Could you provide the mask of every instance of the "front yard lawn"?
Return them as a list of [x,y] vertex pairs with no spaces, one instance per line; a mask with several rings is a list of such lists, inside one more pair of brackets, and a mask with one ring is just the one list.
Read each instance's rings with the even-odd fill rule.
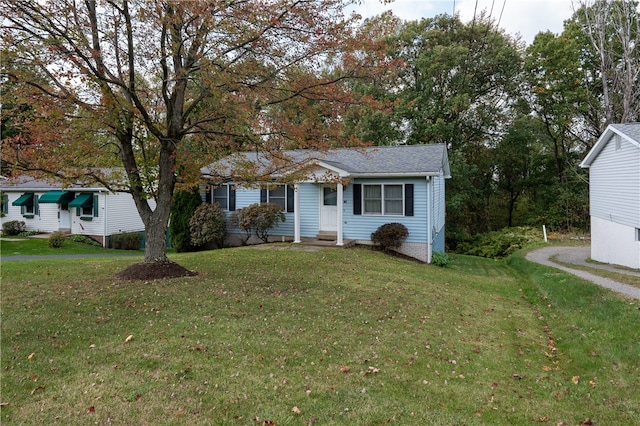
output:
[[447,269],[391,257],[364,248],[313,251],[238,249],[171,255],[171,259],[200,274],[196,277],[146,282],[121,282],[112,276],[133,262],[126,258],[18,261],[2,263],[2,340],[1,421],[7,424],[95,424],[274,425],[481,424],[579,424],[589,417],[597,424],[637,424],[640,420],[640,350],[639,305],[559,271],[527,263],[519,253],[504,262],[458,255]]

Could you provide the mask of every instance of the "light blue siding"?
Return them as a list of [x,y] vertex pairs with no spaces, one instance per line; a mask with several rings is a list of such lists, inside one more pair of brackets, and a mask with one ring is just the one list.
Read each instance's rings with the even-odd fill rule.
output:
[[414,184],[414,216],[380,215],[353,215],[353,185],[346,186],[344,197],[345,200],[343,214],[344,224],[344,238],[349,239],[370,241],[371,237],[371,233],[375,232],[378,227],[387,223],[398,222],[404,224],[409,231],[409,235],[405,241],[408,242],[425,243],[427,240],[427,182],[425,178],[409,178],[405,179],[356,179],[353,183],[360,184],[395,184],[410,183]]
[[432,210],[433,214],[432,223],[432,237],[434,240],[434,251],[437,237],[442,239],[442,251],[444,251],[444,236],[445,214],[445,177],[434,177],[431,182],[432,186]]
[[[343,239],[369,241],[372,233],[386,223],[398,222],[404,224],[410,232],[405,242],[412,243],[427,243],[428,237],[427,226],[427,185],[432,184],[431,198],[431,206],[434,212],[432,234],[435,251],[444,251],[444,222],[445,218],[444,195],[444,178],[436,177],[429,181],[425,178],[385,179],[355,179],[353,183],[344,187],[343,206]],[[353,214],[353,184],[414,184],[414,216]],[[300,183],[299,192],[301,210],[300,221],[301,237],[315,237],[319,231],[320,218],[321,184],[309,183]],[[239,209],[260,201],[260,188],[243,188],[239,187],[236,191],[236,208]],[[294,213],[285,213],[286,221],[280,224],[272,231],[270,235],[293,237],[295,224]],[[236,229],[231,232],[240,232]]]
[[444,227],[442,227],[434,236],[432,247],[433,252],[445,253],[445,238]]
[[314,237],[318,234],[320,218],[319,214],[320,208],[320,193],[321,185],[309,183],[306,183],[299,186],[300,205],[302,214],[300,216],[300,229],[302,237]]
[[252,188],[236,187],[236,208],[237,210],[255,203],[260,203],[260,188]]

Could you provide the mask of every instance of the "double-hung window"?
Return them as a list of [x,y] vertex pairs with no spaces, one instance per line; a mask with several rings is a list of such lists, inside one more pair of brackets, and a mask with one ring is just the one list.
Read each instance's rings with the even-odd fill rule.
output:
[[269,188],[267,194],[267,202],[279,205],[282,209],[286,211],[286,197],[287,199],[286,186],[284,185],[277,185],[277,186]]
[[402,184],[365,184],[363,187],[363,213],[375,215],[404,215],[404,188]]
[[229,210],[229,185],[221,185],[221,186],[213,188],[212,197],[212,204],[218,203],[223,211]]
[[206,193],[206,202],[211,204],[218,203],[223,211],[236,211],[236,191],[232,184],[222,184],[216,187],[211,187]]
[[260,202],[263,203],[269,202],[270,203],[276,204],[282,208],[286,212],[294,212],[294,188],[292,185],[274,184],[261,190],[260,198]]

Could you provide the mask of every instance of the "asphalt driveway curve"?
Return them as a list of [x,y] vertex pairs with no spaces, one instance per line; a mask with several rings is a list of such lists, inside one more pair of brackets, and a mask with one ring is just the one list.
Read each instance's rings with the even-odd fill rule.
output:
[[551,258],[565,264],[571,264],[585,266],[616,272],[616,273],[640,277],[640,272],[636,271],[617,268],[611,265],[592,263],[586,261],[590,256],[590,247],[586,246],[548,246],[529,252],[526,256],[527,260],[547,266],[559,269],[619,293],[627,297],[640,300],[640,288],[621,283],[611,279],[603,277],[581,270],[568,267],[555,262]]

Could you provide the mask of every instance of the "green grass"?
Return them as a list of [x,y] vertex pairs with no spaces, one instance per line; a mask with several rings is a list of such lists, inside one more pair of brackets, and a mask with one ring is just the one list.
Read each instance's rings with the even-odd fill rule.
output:
[[316,252],[239,248],[170,256],[181,264],[200,273],[198,277],[148,282],[121,282],[112,276],[133,262],[126,258],[75,260],[14,261],[2,263],[2,422],[8,424],[203,424],[256,425],[268,420],[278,425],[401,424],[578,424],[588,416],[599,424],[637,424],[640,420],[640,352],[639,305],[559,271],[527,263],[519,253],[504,262],[458,255],[447,269],[389,257],[366,249],[327,249]]
[[118,253],[122,255],[123,251],[109,249],[105,249],[101,247],[72,241],[68,239],[64,241],[61,247],[57,248],[48,247],[48,240],[39,238],[23,238],[3,237],[0,241],[0,256],[18,256],[41,255],[84,254],[95,254]]

